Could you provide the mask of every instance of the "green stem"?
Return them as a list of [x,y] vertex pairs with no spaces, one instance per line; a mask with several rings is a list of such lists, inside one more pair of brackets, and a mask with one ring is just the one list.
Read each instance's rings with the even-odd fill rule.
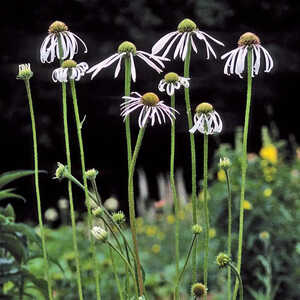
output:
[[[208,183],[207,185],[208,179],[208,135],[204,133],[204,151],[203,172],[203,176],[204,180],[203,184],[204,202],[204,212],[205,230],[204,257],[204,284],[207,289],[208,285],[208,262],[209,240],[209,217],[208,202],[207,195]],[[207,299],[207,295],[205,293],[204,298],[205,300]]]
[[[231,230],[232,224],[232,214],[231,210],[232,202],[231,187],[229,170],[225,170],[227,187],[228,197],[228,234],[227,249],[227,253],[228,257],[231,257],[231,238],[232,240],[231,234],[232,228]],[[231,273],[230,269],[228,269],[227,280],[227,296],[228,300],[231,300]]]
[[[80,263],[78,247],[76,228],[75,212],[74,207],[73,197],[72,190],[72,184],[71,180],[68,180],[68,190],[70,206],[71,221],[72,229],[73,246],[75,254],[76,273],[79,299],[83,300],[82,284],[81,280],[80,267]],[[70,148],[68,128],[67,115],[67,111],[66,88],[66,83],[62,82],[62,91],[63,113],[64,129],[65,143],[65,147],[67,162],[68,171],[71,172],[71,161]]]
[[[89,200],[87,180],[85,172],[86,172],[85,165],[84,151],[83,144],[81,129],[83,124],[80,122],[79,111],[78,107],[76,91],[75,86],[75,80],[70,80],[71,91],[73,100],[74,111],[75,115],[77,131],[79,145],[81,162],[82,174],[84,186],[85,196],[85,200],[87,205],[88,215],[88,228],[91,229],[92,227],[92,223],[91,206]],[[92,255],[94,276],[96,285],[96,294],[97,300],[101,299],[100,291],[99,278],[98,267],[96,255],[95,240],[91,239],[90,247]]]
[[129,210],[130,224],[134,248],[136,265],[137,269],[137,274],[139,289],[139,295],[142,296],[144,291],[143,281],[139,256],[138,250],[138,246],[136,232],[135,209],[134,198],[133,183],[133,179],[136,162],[137,158],[141,145],[145,131],[146,127],[146,124],[144,127],[140,128],[135,147],[131,163],[130,165],[128,183],[128,192]]
[[[245,117],[243,137],[243,144],[242,163],[242,167],[241,190],[240,206],[239,229],[238,251],[237,268],[239,273],[241,272],[242,256],[243,233],[244,215],[244,211],[245,189],[246,183],[247,161],[247,143],[248,131],[250,111],[251,102],[252,82],[252,49],[248,46],[247,61],[247,99]],[[235,300],[237,295],[238,285],[239,283],[236,279],[233,299]]]
[[[191,178],[192,184],[192,211],[193,225],[197,224],[197,211],[196,178],[196,161],[195,142],[194,135],[190,132],[190,142],[191,160],[192,180]],[[188,129],[192,128],[193,125],[191,109],[189,88],[184,88],[185,96],[186,110],[188,121]],[[189,42],[187,53],[184,64],[184,78],[190,78],[189,70],[190,66],[191,50],[191,42]],[[197,274],[197,259],[196,255],[197,251],[197,246],[194,249],[192,260],[192,266],[193,282],[196,282]]]
[[[175,181],[174,171],[175,149],[175,120],[174,120],[171,126],[171,143],[170,164],[170,183],[173,195],[174,206],[175,210],[175,251],[176,271],[176,275],[178,278],[179,274],[179,261],[180,257],[179,250],[179,218],[178,214],[179,210],[179,200],[177,196]],[[175,109],[175,95],[174,93],[171,97],[171,107]],[[175,290],[175,299],[179,299],[178,288],[178,286]]]
[[135,273],[133,269],[129,263],[120,251],[112,244],[108,241],[106,242],[116,253],[117,251],[117,253],[125,263],[127,266],[132,276],[134,283],[136,294],[136,295],[138,299],[139,291],[138,293],[138,288],[136,282]]
[[[128,172],[129,172],[132,156],[131,134],[130,125],[130,116],[128,115],[125,121],[126,138],[127,146],[128,166]],[[130,60],[129,57],[125,57],[125,96],[130,96],[131,76]]]
[[175,293],[176,289],[178,289],[181,279],[186,269],[186,267],[188,263],[193,247],[197,237],[197,234],[194,234],[189,250],[187,255],[186,260],[182,269],[178,277],[177,278],[175,286],[174,295],[174,299],[176,299],[175,297]]
[[229,263],[229,265],[232,271],[234,272],[239,283],[240,298],[238,299],[243,300],[243,284],[242,279],[238,270],[232,263]]
[[47,277],[48,291],[49,299],[51,300],[53,299],[52,294],[51,280],[49,272],[49,266],[46,247],[44,227],[42,217],[42,213],[40,195],[39,183],[38,166],[38,159],[37,138],[35,120],[33,105],[29,80],[24,80],[27,93],[28,100],[32,126],[33,143],[34,157],[34,171],[36,195],[38,212],[38,216],[40,231],[41,232],[42,246],[44,266],[44,271],[46,279]]

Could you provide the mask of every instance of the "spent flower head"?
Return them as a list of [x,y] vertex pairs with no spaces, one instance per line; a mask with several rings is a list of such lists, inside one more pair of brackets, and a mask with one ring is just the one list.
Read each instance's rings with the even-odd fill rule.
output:
[[224,44],[206,33],[198,29],[196,24],[192,20],[188,19],[185,19],[178,24],[177,30],[167,34],[160,39],[155,44],[152,48],[152,54],[156,54],[160,52],[163,48],[167,47],[166,48],[162,55],[164,57],[168,54],[172,46],[176,41],[178,42],[173,55],[174,59],[178,56],[184,61],[186,57],[188,48],[190,42],[193,49],[197,53],[198,51],[193,38],[194,37],[205,42],[207,57],[208,60],[210,56],[210,52],[216,59],[216,55],[213,49],[209,43],[207,39],[208,38],[220,45],[224,46]]
[[134,57],[138,57],[144,61],[148,65],[159,73],[163,71],[160,69],[165,67],[163,61],[169,61],[169,58],[162,57],[148,53],[144,51],[136,50],[136,46],[132,43],[128,41],[124,41],[119,45],[117,53],[110,56],[104,60],[90,68],[86,73],[93,73],[91,79],[92,79],[103,69],[110,66],[115,62],[118,61],[115,71],[114,75],[115,79],[119,74],[121,68],[121,64],[122,60],[126,57],[130,59],[131,75],[133,81],[136,82],[136,70],[135,66]]
[[227,59],[224,68],[224,72],[226,75],[235,74],[242,78],[242,74],[245,69],[245,64],[248,51],[249,49],[251,52],[252,62],[252,66],[251,68],[253,77],[259,73],[261,62],[261,54],[263,54],[265,62],[265,72],[270,72],[274,65],[272,57],[269,53],[265,48],[261,46],[259,37],[252,32],[247,32],[242,35],[239,39],[237,48],[226,53],[220,59]]
[[201,283],[197,282],[198,283],[194,283],[191,288],[191,292],[192,296],[196,299],[200,299],[200,297],[207,294],[207,289],[205,285]]
[[163,92],[166,91],[169,96],[171,96],[175,93],[175,89],[179,89],[182,85],[183,86],[186,88],[190,87],[189,86],[189,82],[190,78],[187,78],[179,76],[177,73],[173,72],[168,72],[164,77],[159,83],[158,87],[159,91]]
[[144,127],[150,119],[152,127],[155,124],[156,118],[160,124],[167,121],[165,115],[171,120],[171,124],[175,118],[175,113],[179,113],[176,110],[164,104],[164,102],[160,100],[156,94],[151,92],[146,93],[142,95],[136,92],[133,92],[132,95],[136,95],[136,97],[131,96],[127,96],[121,97],[126,101],[121,104],[121,115],[125,120],[128,115],[132,112],[138,108],[142,108],[138,119],[138,123],[140,128]]
[[194,126],[188,131],[191,133],[195,133],[196,129],[197,130],[202,133],[207,135],[216,133],[220,133],[222,130],[223,124],[222,126],[222,121],[219,115],[214,109],[212,105],[206,102],[203,102],[196,107],[196,111],[194,117]]
[[98,175],[99,172],[95,169],[93,168],[88,170],[85,172],[85,174],[87,179],[90,180],[95,180],[97,175]]
[[28,64],[23,64],[19,65],[19,70],[18,74],[16,78],[20,80],[28,80],[33,76],[33,72],[31,70],[30,63],[26,63]]
[[67,25],[60,21],[55,21],[50,25],[48,30],[49,34],[48,35],[43,42],[40,49],[40,58],[42,63],[49,63],[53,62],[55,58],[62,59],[73,59],[74,55],[78,53],[78,46],[77,39],[81,42],[84,47],[84,51],[86,54],[87,50],[86,45],[81,38],[80,38],[75,34],[69,31]]
[[114,221],[118,224],[121,224],[125,222],[126,218],[125,219],[125,215],[122,211],[118,211],[120,212],[114,213],[113,212],[112,217]]
[[82,76],[84,76],[85,73],[88,68],[88,64],[84,62],[77,64],[77,62],[73,60],[65,60],[62,64],[60,68],[55,69],[52,74],[52,78],[54,82],[68,82],[68,79],[73,80],[79,81]]

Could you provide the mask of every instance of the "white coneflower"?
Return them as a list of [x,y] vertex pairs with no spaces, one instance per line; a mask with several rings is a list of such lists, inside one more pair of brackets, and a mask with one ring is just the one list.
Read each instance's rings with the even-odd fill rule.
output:
[[203,102],[196,107],[196,112],[194,116],[194,126],[188,131],[191,133],[195,133],[196,129],[197,130],[202,133],[207,135],[216,133],[220,133],[222,130],[222,121],[218,113],[216,112],[211,104],[204,102]]
[[258,74],[260,68],[261,62],[261,52],[263,53],[265,61],[265,72],[270,72],[273,67],[273,60],[269,53],[265,48],[260,45],[260,40],[257,35],[250,32],[247,32],[241,36],[238,42],[238,48],[234,49],[227,53],[222,56],[221,59],[227,59],[224,68],[224,72],[226,75],[235,74],[242,78],[242,74],[245,68],[245,62],[248,50],[251,49],[252,55],[252,77]]
[[125,102],[121,104],[121,116],[125,118],[133,111],[141,107],[142,109],[139,115],[138,122],[140,128],[144,127],[149,118],[151,121],[152,127],[155,123],[157,117],[159,124],[166,121],[165,115],[169,118],[172,123],[175,117],[176,110],[164,104],[164,102],[160,100],[156,94],[151,92],[146,93],[142,95],[136,92],[130,93],[133,94],[137,97],[124,96]]
[[[132,42],[125,41],[120,44],[118,48],[118,52],[112,55],[89,69],[87,73],[93,72],[91,79],[92,79],[103,69],[110,66],[115,62],[118,61],[115,71],[114,77],[116,78],[120,72],[122,59],[126,57],[130,57],[131,67],[131,76],[133,81],[136,82],[136,72],[134,60],[135,56],[140,58],[144,61],[151,67],[159,73],[163,71],[160,69],[165,67],[163,61],[169,61],[169,59],[164,57],[153,55],[144,51],[137,51],[135,46]],[[159,65],[160,67],[156,66]]]
[[188,78],[182,77],[177,74],[173,72],[169,72],[171,73],[167,73],[164,77],[159,83],[158,87],[159,91],[163,92],[166,91],[169,96],[173,95],[175,91],[175,89],[179,89],[182,85],[186,88],[190,87],[189,86],[189,82],[190,78]]
[[[77,39],[83,44],[85,54],[87,51],[86,45],[81,38],[80,38],[75,34],[69,31],[67,26],[63,22],[55,21],[50,25],[48,30],[49,34],[48,35],[43,42],[40,49],[40,58],[42,63],[49,63],[53,62],[55,58],[62,59],[73,59],[74,55],[78,53],[78,46]],[[61,42],[61,48],[60,50],[59,43],[59,38]]]
[[198,51],[193,38],[194,37],[204,41],[206,48],[207,58],[208,60],[210,56],[210,52],[216,59],[216,55],[213,49],[209,43],[207,39],[208,38],[220,45],[224,46],[224,44],[204,32],[199,30],[196,25],[192,20],[188,19],[184,19],[184,20],[180,22],[178,26],[176,31],[169,33],[158,40],[152,48],[152,54],[156,54],[160,52],[166,45],[167,47],[162,55],[164,57],[166,56],[175,42],[178,41],[173,57],[175,59],[178,55],[183,60],[185,60],[188,48],[189,42],[190,42],[193,50],[197,53]]
[[79,81],[82,76],[84,76],[85,73],[88,68],[88,64],[84,62],[78,64],[73,60],[67,60],[62,63],[61,67],[54,70],[52,74],[52,78],[54,82],[68,82],[68,79]]

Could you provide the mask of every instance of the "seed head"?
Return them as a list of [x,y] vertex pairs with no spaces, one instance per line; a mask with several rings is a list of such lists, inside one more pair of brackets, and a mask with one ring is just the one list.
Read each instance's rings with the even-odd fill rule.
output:
[[207,294],[207,289],[205,285],[201,283],[197,282],[192,285],[191,290],[192,296],[194,296],[196,298],[200,297]]
[[31,70],[29,62],[28,64],[23,64],[19,65],[19,70],[18,74],[16,78],[20,80],[28,80],[33,76],[33,72]]
[[64,23],[60,21],[56,21],[54,22],[50,25],[48,30],[49,34],[53,33],[57,33],[61,32],[68,31],[68,28],[65,23]]
[[158,97],[155,93],[149,92],[143,95],[141,99],[142,99],[143,104],[149,106],[156,106],[159,101],[160,101]]
[[260,40],[258,36],[253,33],[249,32],[246,32],[240,37],[238,42],[238,46],[250,46],[254,44],[260,44]]
[[220,159],[219,164],[219,168],[224,170],[225,171],[229,169],[230,169],[231,165],[231,162],[229,158],[225,157],[221,158]]
[[173,72],[171,72],[167,73],[164,77],[164,78],[167,83],[174,83],[178,81],[179,79],[179,77],[177,73]]
[[202,103],[197,106],[195,112],[196,110],[196,113],[200,114],[202,113],[207,114],[213,111],[214,109],[212,105],[208,103],[204,102]]
[[194,31],[197,27],[197,25],[190,19],[187,18],[183,20],[179,23],[177,28],[179,32],[190,32]]
[[63,68],[73,68],[77,66],[77,62],[73,60],[67,60],[63,61],[63,62],[61,66]]
[[121,43],[118,48],[118,53],[131,53],[135,55],[136,53],[136,46],[132,43],[128,41],[125,41]]
[[222,268],[227,267],[231,260],[230,259],[228,255],[224,253],[219,253],[216,259],[216,261],[220,268]]

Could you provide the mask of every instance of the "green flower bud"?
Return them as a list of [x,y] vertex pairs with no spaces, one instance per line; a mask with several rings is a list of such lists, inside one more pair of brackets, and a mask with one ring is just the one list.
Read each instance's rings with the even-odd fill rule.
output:
[[128,41],[125,41],[121,43],[118,48],[118,53],[132,53],[134,56],[136,53],[136,46],[132,43]]
[[67,167],[59,162],[57,164],[58,166],[55,173],[55,177],[53,178],[61,180],[62,179],[66,177],[65,175],[67,168]]
[[92,214],[96,217],[100,217],[102,216],[104,212],[103,208],[99,207],[96,208],[95,207],[92,211]]
[[198,224],[196,224],[192,226],[192,230],[193,234],[200,234],[202,231],[202,227]]
[[87,179],[90,180],[95,180],[97,175],[98,175],[99,172],[95,169],[93,168],[94,169],[87,170],[85,173]]
[[183,20],[179,23],[177,28],[179,32],[191,32],[197,29],[197,26],[195,22],[194,22],[190,19],[187,18]]
[[196,107],[196,113],[201,114],[201,113],[206,114],[210,113],[210,112],[214,111],[214,110],[213,106],[210,103],[204,102],[200,104]]
[[126,218],[125,217],[124,213],[121,211],[120,211],[116,213],[113,213],[112,217],[114,221],[118,224],[120,224],[124,223]]
[[16,78],[19,80],[28,80],[33,76],[33,72],[31,70],[29,62],[28,64],[23,64],[19,65],[19,70],[18,74]]
[[225,157],[221,158],[220,159],[219,164],[219,168],[224,170],[225,171],[229,169],[230,169],[231,165],[231,162],[229,158]]
[[229,264],[231,260],[227,254],[223,253],[219,253],[216,259],[216,261],[219,267],[222,268],[227,267]]

